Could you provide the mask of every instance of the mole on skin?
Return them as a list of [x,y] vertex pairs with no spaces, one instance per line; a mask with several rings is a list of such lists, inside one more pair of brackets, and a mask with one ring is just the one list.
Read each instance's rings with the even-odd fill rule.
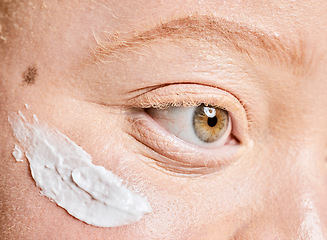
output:
[[28,67],[28,69],[24,72],[22,76],[23,76],[23,82],[29,84],[34,84],[37,76],[38,75],[37,70],[37,68],[33,66],[32,67]]

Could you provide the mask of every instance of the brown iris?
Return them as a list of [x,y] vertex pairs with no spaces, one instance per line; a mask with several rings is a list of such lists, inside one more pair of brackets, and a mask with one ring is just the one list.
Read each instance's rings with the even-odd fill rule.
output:
[[228,112],[220,108],[216,107],[206,106],[203,104],[197,107],[194,113],[193,118],[193,122],[194,130],[198,138],[205,142],[213,142],[219,139],[225,132],[228,126],[229,122]]

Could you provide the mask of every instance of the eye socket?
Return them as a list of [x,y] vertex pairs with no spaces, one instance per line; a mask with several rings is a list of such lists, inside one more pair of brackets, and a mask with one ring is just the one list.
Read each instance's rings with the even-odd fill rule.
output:
[[[252,148],[253,142],[250,138],[248,132],[248,124],[247,115],[244,107],[240,100],[230,93],[224,90],[213,87],[194,84],[172,84],[165,86],[161,86],[152,90],[147,91],[128,101],[128,104],[135,109],[126,119],[130,122],[126,130],[130,136],[142,145],[141,150],[142,154],[148,158],[151,164],[153,160],[155,164],[172,172],[191,174],[203,174],[218,170],[236,160],[241,156],[244,151]],[[211,141],[204,135],[198,131],[205,128],[204,133],[215,136]],[[217,116],[217,124],[215,119],[213,108]],[[200,124],[197,126],[198,132],[195,131],[195,125]],[[193,118],[197,119],[195,124]],[[201,114],[195,114],[196,111]],[[218,115],[221,120],[219,122]],[[203,113],[208,117],[206,118]]]
[[182,140],[197,146],[205,148],[215,148],[220,147],[232,140],[231,132],[232,130],[232,123],[228,112],[221,108],[203,104],[193,107],[169,107],[163,110],[151,108],[146,110],[147,113],[166,130]]

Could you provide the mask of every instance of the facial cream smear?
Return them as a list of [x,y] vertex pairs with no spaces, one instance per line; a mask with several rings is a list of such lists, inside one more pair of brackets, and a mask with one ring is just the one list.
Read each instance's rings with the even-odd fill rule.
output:
[[[58,131],[52,130],[44,124],[40,124],[35,115],[33,120],[29,122],[19,111],[19,114],[11,115],[8,119],[12,127],[15,138],[19,141],[23,153],[28,160],[32,176],[43,195],[51,199],[68,212],[72,216],[91,225],[101,227],[113,227],[131,224],[140,220],[144,215],[152,212],[152,208],[147,200],[147,198],[133,192],[126,187],[121,179],[103,167],[92,164],[92,159],[90,155],[66,136]],[[19,154],[14,154],[18,162],[23,157]],[[17,144],[15,148],[17,153]]]

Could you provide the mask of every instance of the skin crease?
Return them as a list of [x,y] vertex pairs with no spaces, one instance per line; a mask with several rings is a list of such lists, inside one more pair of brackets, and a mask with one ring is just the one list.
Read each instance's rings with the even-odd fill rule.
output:
[[[0,141],[0,205],[0,237],[4,239],[115,239],[327,239],[327,170],[326,166],[327,144],[327,72],[326,68],[327,60],[327,2],[323,0],[317,1],[254,0],[234,1],[153,0],[141,1],[39,1],[35,0],[0,4],[7,17],[1,17],[0,107],[1,136]],[[156,167],[146,156],[146,147],[130,136],[130,107],[121,105],[138,95],[132,91],[158,84],[177,82],[193,82],[195,91],[198,85],[212,85],[218,88],[227,89],[247,107],[248,122],[241,120],[234,122],[240,125],[250,125],[246,134],[252,141],[237,159],[226,163],[225,167],[199,177],[177,174],[163,167]],[[15,142],[8,121],[8,115],[22,109],[28,118],[35,113],[40,120],[65,134],[93,157],[94,164],[103,166],[119,176],[136,189],[146,195],[154,211],[135,224],[116,228],[99,228],[88,225],[68,215],[64,210],[40,194],[31,176],[27,160],[17,163],[11,154]],[[265,62],[254,63],[231,50],[198,44],[196,40],[180,40],[173,42],[165,39],[134,49],[126,49],[120,52],[110,61],[93,65],[85,64],[85,60],[97,43],[114,34],[122,35],[145,30],[160,22],[195,14],[208,15],[244,24],[256,29],[280,36],[287,45],[302,40],[307,62],[311,63],[303,75],[292,74],[290,69]],[[38,68],[35,84],[24,84],[22,75],[30,66]],[[30,106],[29,110],[24,109],[25,102]],[[198,98],[205,98],[200,92]]]

